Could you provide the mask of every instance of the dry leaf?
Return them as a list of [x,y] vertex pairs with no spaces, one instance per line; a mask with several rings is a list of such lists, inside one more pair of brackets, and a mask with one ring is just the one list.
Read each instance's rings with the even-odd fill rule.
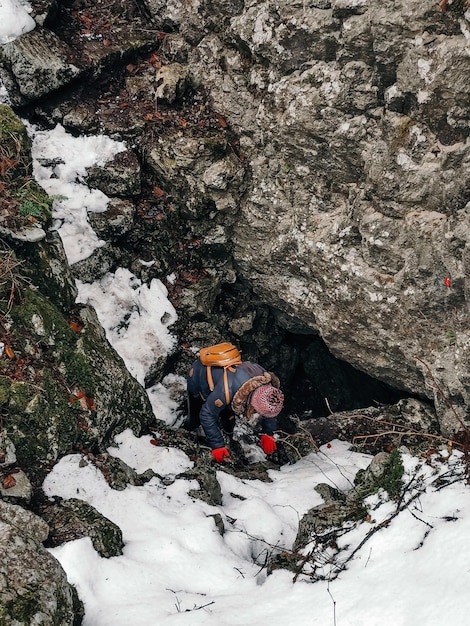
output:
[[16,484],[16,480],[11,474],[2,479],[3,489],[8,489],[13,488]]
[[158,198],[164,196],[165,192],[159,187],[155,185],[154,184],[152,191],[153,195]]
[[93,399],[91,397],[85,396],[87,407],[90,411],[95,411],[96,409]]
[[228,125],[224,118],[219,114],[217,114],[217,118],[219,125],[223,128],[227,128],[228,126]]

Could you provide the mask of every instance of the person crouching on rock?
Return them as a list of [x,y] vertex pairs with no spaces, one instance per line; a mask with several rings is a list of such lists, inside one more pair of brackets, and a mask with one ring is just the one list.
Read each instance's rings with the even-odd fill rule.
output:
[[[241,360],[240,353],[232,344],[223,343],[200,351],[199,357],[192,365],[187,376],[188,418],[184,426],[188,430],[194,430],[201,424],[208,443],[212,449],[212,456],[217,463],[231,458],[222,433],[221,426],[227,434],[232,434],[236,416],[242,415],[251,420],[257,414],[261,420],[262,433],[260,443],[265,454],[270,455],[276,450],[276,443],[273,436],[277,426],[276,418],[283,407],[284,399],[277,376],[255,363]],[[214,349],[224,356],[214,357]],[[207,361],[214,364],[206,365]]]

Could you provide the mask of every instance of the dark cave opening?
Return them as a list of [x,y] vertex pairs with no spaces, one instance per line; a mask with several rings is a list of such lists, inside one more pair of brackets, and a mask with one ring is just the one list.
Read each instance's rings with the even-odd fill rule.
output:
[[[397,403],[401,399],[411,397],[411,393],[394,387],[367,374],[333,355],[319,333],[284,313],[271,307],[259,299],[250,287],[241,280],[231,285],[225,285],[217,299],[215,308],[220,324],[219,328],[224,340],[232,341],[240,348],[244,359],[257,362],[269,371],[273,372],[279,377],[285,397],[285,409],[282,414],[306,419],[326,417],[331,413]],[[234,335],[231,331],[237,326],[237,322],[252,319],[245,333]]]
[[408,392],[395,388],[355,368],[350,364],[333,356],[319,335],[310,337],[298,336],[291,339],[293,343],[302,345],[299,355],[299,360],[286,387],[286,411],[290,414],[295,414],[302,419],[324,417],[333,412],[353,410],[373,406],[394,404],[401,399],[411,396]]

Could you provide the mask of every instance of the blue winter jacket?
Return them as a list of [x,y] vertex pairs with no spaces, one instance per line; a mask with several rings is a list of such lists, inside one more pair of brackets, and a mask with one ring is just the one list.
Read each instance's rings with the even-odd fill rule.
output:
[[[207,378],[206,365],[205,367],[198,358],[191,366],[187,380],[187,390],[189,395],[195,397],[200,396],[204,401],[199,416],[201,425],[204,430],[208,442],[212,449],[222,448],[226,445],[218,423],[218,419],[221,412],[229,406],[234,395],[244,383],[254,377],[266,374],[266,370],[256,363],[246,361],[227,370],[228,384],[230,399],[227,405],[224,385],[223,368],[219,367],[211,367],[212,376],[214,387],[213,391],[210,390]],[[272,435],[277,427],[277,420],[273,418],[261,418],[262,433]]]

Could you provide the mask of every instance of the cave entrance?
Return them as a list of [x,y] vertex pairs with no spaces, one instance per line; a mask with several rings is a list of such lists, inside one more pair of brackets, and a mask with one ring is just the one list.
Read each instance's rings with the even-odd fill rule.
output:
[[[268,306],[255,295],[248,285],[238,282],[223,289],[217,300],[215,309],[221,335],[239,346],[244,359],[257,362],[269,371],[274,372],[280,379],[285,398],[285,414],[294,415],[301,419],[325,417],[331,413],[359,409],[373,406],[394,404],[403,398],[410,397],[409,393],[392,387],[368,375],[334,356],[318,333],[283,313]],[[233,330],[241,328],[245,323],[247,327],[246,332],[233,334]]]
[[286,397],[286,411],[305,419],[326,416],[332,412],[337,412],[358,409],[372,406],[393,404],[411,394],[390,386],[353,367],[352,365],[333,356],[320,336],[292,336],[285,339],[298,347],[298,361],[287,382]]

